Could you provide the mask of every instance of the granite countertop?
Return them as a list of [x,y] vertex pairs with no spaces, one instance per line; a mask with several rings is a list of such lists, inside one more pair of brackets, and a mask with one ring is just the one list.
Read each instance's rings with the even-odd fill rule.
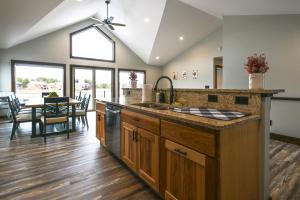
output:
[[179,113],[175,112],[171,110],[159,110],[152,108],[148,108],[140,106],[129,104],[127,104],[121,100],[117,98],[116,98],[109,101],[101,101],[103,102],[121,106],[123,108],[129,109],[146,114],[148,114],[156,116],[161,118],[162,119],[168,119],[178,121],[189,124],[195,126],[203,127],[216,130],[220,130],[226,128],[228,128],[234,126],[238,124],[244,123],[250,120],[259,120],[261,116],[257,115],[251,115],[236,119],[228,121],[225,121],[214,119],[198,116],[189,114]]

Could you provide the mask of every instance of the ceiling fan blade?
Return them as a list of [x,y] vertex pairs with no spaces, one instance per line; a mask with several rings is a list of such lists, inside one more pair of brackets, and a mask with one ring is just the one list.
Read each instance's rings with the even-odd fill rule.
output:
[[106,21],[109,23],[111,23],[114,19],[113,15],[112,17],[111,15]]
[[115,30],[113,26],[110,24],[108,24],[108,26],[111,30]]
[[103,22],[103,21],[99,19],[93,17],[89,17],[89,18],[98,22],[104,23]]
[[123,27],[127,26],[125,24],[117,23],[110,23],[111,25],[118,26],[125,26]]

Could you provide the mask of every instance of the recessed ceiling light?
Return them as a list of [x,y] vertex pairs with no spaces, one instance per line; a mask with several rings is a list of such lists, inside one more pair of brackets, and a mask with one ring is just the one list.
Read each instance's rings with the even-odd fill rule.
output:
[[83,2],[85,0],[75,0],[78,2]]
[[180,40],[182,41],[184,38],[183,36],[180,36],[179,39]]
[[158,56],[157,55],[156,60],[159,60],[161,58]]
[[144,22],[148,23],[150,20],[147,16],[145,19],[144,17]]

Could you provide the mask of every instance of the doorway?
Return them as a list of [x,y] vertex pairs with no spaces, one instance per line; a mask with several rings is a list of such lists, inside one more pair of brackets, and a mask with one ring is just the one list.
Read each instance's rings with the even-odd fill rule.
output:
[[223,86],[223,57],[215,57],[213,61],[214,68],[213,72],[214,80],[214,89],[221,89],[223,88],[222,84]]
[[81,95],[92,95],[90,100],[88,110],[95,110],[95,99],[105,100],[110,101],[114,96],[114,81],[115,73],[114,69],[110,68],[105,68],[85,66],[71,65],[71,94],[73,98],[81,93]]

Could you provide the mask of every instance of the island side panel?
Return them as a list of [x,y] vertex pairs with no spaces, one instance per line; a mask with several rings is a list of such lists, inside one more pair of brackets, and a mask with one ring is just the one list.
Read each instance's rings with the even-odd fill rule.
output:
[[259,155],[260,125],[259,120],[254,120],[231,128],[225,129],[220,131],[220,144],[219,148],[220,162],[220,193],[219,200],[242,200],[259,200],[259,165],[260,167]]

